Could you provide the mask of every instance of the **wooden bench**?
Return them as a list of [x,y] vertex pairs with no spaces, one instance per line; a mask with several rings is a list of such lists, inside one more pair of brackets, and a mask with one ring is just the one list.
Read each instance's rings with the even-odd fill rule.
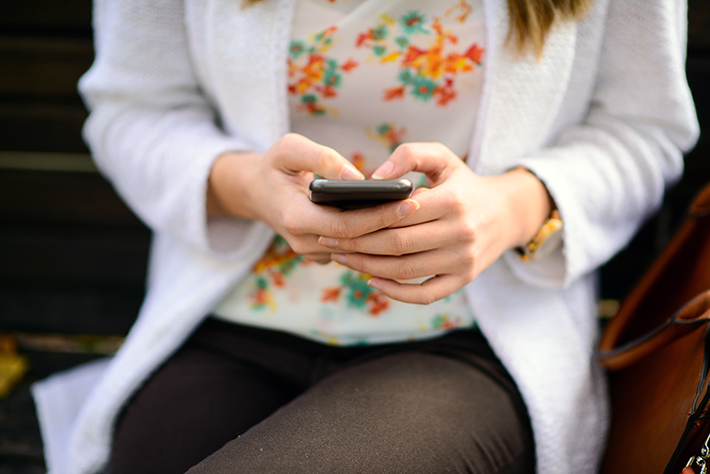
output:
[[[141,304],[150,233],[146,227],[130,212],[95,169],[79,134],[86,113],[75,89],[78,78],[91,64],[93,53],[90,25],[91,0],[4,0],[0,4],[0,202],[0,333],[17,334],[21,352],[30,362],[30,371],[8,399],[0,400],[0,474],[31,474],[44,472],[40,435],[29,390],[30,383],[50,374],[97,357],[115,345],[114,336],[125,336]],[[671,233],[693,194],[710,178],[710,140],[703,136],[695,150],[687,156],[687,171],[681,183],[669,193],[659,215],[647,223],[631,245],[603,269],[602,295],[611,299],[621,299]],[[710,6],[703,0],[690,0],[690,43],[687,69],[702,127],[710,127],[710,14]],[[93,338],[75,338],[86,333]]]

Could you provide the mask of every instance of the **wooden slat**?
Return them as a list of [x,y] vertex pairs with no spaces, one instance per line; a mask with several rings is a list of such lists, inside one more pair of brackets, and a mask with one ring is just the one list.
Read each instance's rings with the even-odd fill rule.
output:
[[41,466],[43,461],[42,445],[36,417],[34,411],[34,404],[28,389],[22,386],[4,403],[0,407],[0,430],[0,465],[18,461],[27,462]]
[[0,5],[0,31],[14,30],[66,33],[81,33],[90,35],[91,27],[91,0],[1,0]]
[[710,52],[707,54],[689,54],[686,67],[688,82],[692,92],[696,107],[698,117],[702,125],[710,125],[710,89],[707,84],[710,84]]
[[54,284],[8,283],[0,285],[0,331],[27,331],[43,333],[75,334],[124,335],[128,332],[138,313],[144,294],[143,284],[125,285],[69,285],[63,282],[55,282]]
[[7,170],[0,170],[0,222],[37,225],[50,224],[123,227],[140,231],[141,236],[148,236],[148,231],[119,198],[109,183],[96,173],[65,173]]
[[82,173],[97,173],[98,171],[89,154],[79,153],[33,152],[15,152],[0,151],[0,172],[4,170],[27,171],[38,171]]
[[66,228],[45,225],[33,226],[0,224],[0,286],[14,282],[68,284],[92,284],[140,285],[144,280],[148,253],[149,233],[141,229],[98,229],[73,226]]
[[87,114],[78,96],[66,103],[52,103],[48,98],[46,102],[28,101],[3,102],[0,98],[0,150],[30,151],[37,152],[69,152],[88,153],[88,149],[84,143],[81,134],[82,126]]
[[688,25],[689,47],[690,51],[699,51],[710,52],[710,3],[705,0],[688,0]]
[[91,39],[81,39],[26,37],[0,37],[0,72],[0,97],[20,97],[31,98],[42,97],[55,99],[76,99],[77,95],[76,86],[78,79],[90,66],[93,60],[93,48]]

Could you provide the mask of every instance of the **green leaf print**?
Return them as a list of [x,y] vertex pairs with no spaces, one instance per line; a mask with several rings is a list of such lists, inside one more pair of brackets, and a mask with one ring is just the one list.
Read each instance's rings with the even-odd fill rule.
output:
[[425,15],[416,11],[412,11],[400,17],[400,26],[402,27],[406,34],[412,35],[415,34],[429,34],[429,31],[425,30],[422,25],[427,21]]
[[421,75],[417,75],[412,82],[412,86],[411,94],[415,97],[426,102],[431,99],[438,86],[437,83]]

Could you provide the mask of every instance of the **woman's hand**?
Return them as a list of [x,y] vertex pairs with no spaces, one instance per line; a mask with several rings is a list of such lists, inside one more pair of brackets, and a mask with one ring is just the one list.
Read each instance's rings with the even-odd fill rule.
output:
[[207,206],[209,216],[231,216],[262,220],[284,238],[295,252],[320,263],[328,263],[332,250],[318,244],[318,236],[341,238],[354,238],[390,226],[417,209],[419,204],[411,200],[393,203],[374,208],[343,212],[339,209],[311,203],[308,196],[308,187],[315,174],[331,179],[364,179],[363,175],[346,159],[332,149],[315,143],[300,135],[288,134],[275,143],[265,154],[230,153],[223,155],[215,162],[209,180]]
[[[437,143],[410,143],[399,146],[387,161],[372,175],[378,178],[397,178],[410,171],[418,171],[426,174],[430,189],[420,189],[413,197],[420,205],[420,210],[385,229],[352,239],[345,239],[322,236],[318,242],[337,251],[331,258],[354,270],[373,275],[370,284],[391,298],[405,302],[427,304],[448,296],[471,281],[508,249],[528,243],[550,212],[551,203],[545,187],[535,176],[523,169],[514,170],[500,176],[484,177],[474,174],[470,168],[446,147]],[[427,277],[436,275],[420,284],[402,283],[396,281]]]

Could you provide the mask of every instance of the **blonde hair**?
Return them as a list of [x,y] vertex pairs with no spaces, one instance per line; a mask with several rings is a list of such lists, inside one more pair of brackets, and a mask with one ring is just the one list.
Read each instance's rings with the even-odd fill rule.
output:
[[510,20],[510,27],[508,35],[508,40],[513,42],[516,50],[523,54],[530,46],[538,57],[542,57],[545,41],[553,24],[559,20],[580,20],[590,8],[592,0],[507,0]]
[[[592,0],[507,0],[510,22],[508,37],[508,41],[513,43],[516,50],[523,55],[530,47],[538,57],[542,56],[545,41],[553,24],[559,20],[580,20],[590,7]],[[248,6],[264,0],[243,0],[243,6]]]

